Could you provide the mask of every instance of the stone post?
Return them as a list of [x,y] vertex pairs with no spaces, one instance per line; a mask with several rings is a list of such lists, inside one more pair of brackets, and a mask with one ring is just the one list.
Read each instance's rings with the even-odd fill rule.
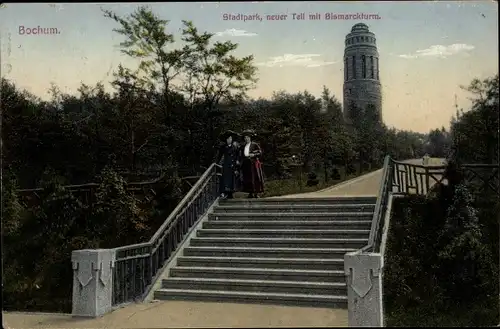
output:
[[77,250],[72,252],[73,280],[72,311],[72,316],[98,317],[112,310],[113,271],[115,258],[115,251],[112,249],[97,249],[95,250]]
[[348,323],[349,327],[384,327],[383,309],[382,288],[382,276],[383,260],[380,254],[374,253],[369,253],[354,252],[344,255],[344,261],[345,273],[347,281],[348,301]]
[[428,166],[430,161],[430,159],[429,155],[425,154],[427,155],[424,155],[423,160],[423,164],[424,166]]

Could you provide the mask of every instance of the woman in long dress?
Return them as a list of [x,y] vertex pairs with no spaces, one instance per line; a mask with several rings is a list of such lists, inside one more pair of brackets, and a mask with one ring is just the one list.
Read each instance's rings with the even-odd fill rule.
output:
[[238,145],[234,139],[238,136],[238,134],[230,130],[220,135],[223,142],[219,148],[217,163],[219,163],[222,167],[222,173],[220,180],[219,192],[221,193],[221,198],[225,198],[232,199],[236,188],[236,182],[238,170],[238,158],[239,154]]
[[240,149],[240,155],[242,178],[242,192],[248,193],[248,198],[258,198],[258,194],[264,192],[264,180],[261,161],[262,151],[259,145],[251,140],[256,134],[251,130],[246,130],[242,133],[244,137],[244,142]]

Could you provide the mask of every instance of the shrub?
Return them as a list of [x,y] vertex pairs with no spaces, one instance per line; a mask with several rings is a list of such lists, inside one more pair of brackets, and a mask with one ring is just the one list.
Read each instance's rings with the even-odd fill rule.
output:
[[393,208],[384,276],[384,299],[386,311],[386,321],[389,326],[454,326],[491,325],[498,320],[498,298],[497,292],[498,269],[490,247],[484,235],[485,226],[481,224],[492,220],[487,217],[481,217],[479,212],[475,209],[473,197],[463,183],[452,179],[450,186],[442,186],[433,197],[413,196],[396,199]]

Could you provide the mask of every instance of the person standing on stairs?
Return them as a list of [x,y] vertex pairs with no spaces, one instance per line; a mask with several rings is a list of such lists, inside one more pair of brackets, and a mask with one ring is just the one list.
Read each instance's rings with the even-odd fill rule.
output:
[[258,198],[258,194],[264,192],[264,181],[262,167],[260,160],[261,159],[262,151],[259,145],[251,140],[256,136],[253,130],[245,130],[242,134],[244,138],[244,142],[240,150],[242,178],[242,192],[248,193],[248,198]]
[[220,135],[222,141],[223,141],[219,149],[217,160],[216,162],[222,166],[222,174],[220,178],[220,188],[221,198],[226,199],[232,199],[236,188],[236,178],[239,172],[239,165],[238,161],[239,151],[239,146],[235,139],[239,136],[236,132],[229,130]]

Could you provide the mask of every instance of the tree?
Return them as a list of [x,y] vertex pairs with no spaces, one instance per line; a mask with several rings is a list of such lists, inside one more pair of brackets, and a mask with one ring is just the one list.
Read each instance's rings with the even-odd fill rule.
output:
[[440,129],[435,129],[430,131],[428,138],[428,143],[426,147],[426,152],[432,157],[444,158],[447,157],[450,147],[451,141],[449,135],[443,127]]
[[140,6],[136,11],[127,17],[123,18],[108,10],[104,10],[104,16],[111,19],[120,24],[120,28],[113,30],[126,38],[126,40],[120,44],[123,53],[133,58],[139,59],[139,65],[135,74],[136,78],[141,86],[146,89],[160,87],[160,91],[163,95],[166,102],[164,107],[166,119],[171,115],[170,100],[170,93],[172,89],[172,82],[180,73],[183,66],[183,59],[184,53],[180,50],[167,50],[175,41],[174,35],[170,33],[166,32],[169,21],[161,19],[156,15],[146,6]]
[[124,179],[110,168],[105,168],[101,174],[99,187],[96,193],[96,201],[93,210],[93,220],[101,226],[100,234],[115,237],[113,241],[109,241],[103,242],[102,248],[111,247],[116,244],[125,245],[131,241],[138,241],[143,235],[147,228],[145,224],[146,219],[144,211],[139,208],[136,199],[127,193]]
[[440,248],[438,255],[440,262],[441,278],[447,297],[454,303],[468,303],[477,296],[482,296],[488,293],[488,282],[483,281],[486,275],[494,271],[492,266],[493,261],[490,251],[483,243],[483,239],[477,211],[473,205],[473,197],[463,183],[456,186],[453,192],[453,199],[447,210],[444,226],[439,235],[439,242]]
[[459,113],[457,117],[452,121],[451,135],[453,140],[453,150],[455,158],[463,162],[472,163],[497,163],[498,159],[498,114],[499,108],[498,85],[499,78],[498,74],[493,77],[482,80],[474,79],[468,87],[462,87],[473,94],[472,101],[472,106],[471,111]]
[[182,49],[185,55],[184,64],[184,71],[185,75],[183,91],[187,93],[190,103],[202,103],[209,112],[215,109],[221,100],[245,99],[247,91],[254,87],[254,84],[257,80],[255,76],[256,72],[256,68],[253,63],[254,59],[252,55],[241,58],[238,58],[231,54],[238,48],[238,45],[230,41],[222,42],[215,42],[211,45],[212,39],[215,34],[207,32],[200,33],[191,21],[183,21],[184,27],[182,34],[182,39],[187,45]]

